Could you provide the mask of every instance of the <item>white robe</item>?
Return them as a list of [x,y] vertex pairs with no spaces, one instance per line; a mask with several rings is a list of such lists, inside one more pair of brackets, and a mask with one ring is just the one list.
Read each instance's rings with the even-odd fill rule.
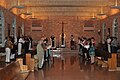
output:
[[29,50],[32,50],[31,45],[32,47],[31,41],[29,38]]
[[37,47],[37,54],[33,57],[37,60],[35,66],[36,67],[42,68],[44,61],[44,50],[41,44],[38,44]]
[[109,38],[108,37],[107,42],[108,52],[111,53],[111,47],[110,42],[111,44],[111,39]]
[[22,49],[22,43],[26,42],[21,38],[20,38],[18,42],[19,42],[18,45],[18,55],[21,55]]
[[6,58],[5,62],[10,62],[10,52],[11,52],[10,48],[5,48],[6,54]]

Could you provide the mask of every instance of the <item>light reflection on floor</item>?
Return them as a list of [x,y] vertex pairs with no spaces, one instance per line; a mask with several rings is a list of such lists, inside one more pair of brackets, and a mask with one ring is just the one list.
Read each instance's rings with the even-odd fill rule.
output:
[[120,72],[108,72],[107,69],[102,69],[101,67],[94,65],[96,64],[91,65],[89,61],[84,60],[81,56],[78,55],[78,53],[69,53],[71,52],[62,54],[63,56],[63,58],[62,59],[58,57],[53,59],[55,60],[53,61],[51,61],[45,62],[44,68],[41,70],[36,71],[31,73],[27,80],[120,80]]

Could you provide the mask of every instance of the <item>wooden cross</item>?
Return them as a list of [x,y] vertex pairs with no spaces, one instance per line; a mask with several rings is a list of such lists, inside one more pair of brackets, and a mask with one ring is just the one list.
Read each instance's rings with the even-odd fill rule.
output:
[[68,23],[64,23],[62,20],[62,23],[59,24],[62,24],[62,33],[64,33],[64,24],[66,24]]
[[62,45],[64,45],[64,24],[67,24],[62,21],[61,25],[62,23],[62,32],[61,37],[62,41]]

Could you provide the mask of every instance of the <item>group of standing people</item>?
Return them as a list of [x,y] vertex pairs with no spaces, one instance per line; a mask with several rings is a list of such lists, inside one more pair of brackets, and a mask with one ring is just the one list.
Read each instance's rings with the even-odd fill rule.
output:
[[18,38],[18,43],[17,41],[18,45],[18,55],[21,55],[23,52],[24,54],[30,52],[28,51],[32,50],[32,41],[33,41],[31,37],[29,36],[23,36]]
[[5,62],[8,63],[9,63],[12,55],[14,55],[13,59],[14,58],[15,59],[17,55],[19,55],[24,54],[24,57],[26,53],[30,51],[31,49],[32,51],[32,38],[29,36],[24,36],[20,37],[15,41],[14,37],[8,36],[10,37],[6,37],[4,41],[5,52],[6,54],[6,58]]
[[53,46],[48,43],[48,39],[44,37],[42,37],[38,42],[36,49],[37,49],[37,53],[38,54],[34,55],[35,63],[35,68],[42,69],[43,67],[44,61],[48,61],[50,57],[50,48],[53,47],[55,46]]
[[80,55],[83,56],[84,59],[92,61],[91,62],[92,65],[94,63],[95,49],[95,41],[94,37],[92,37],[88,39],[85,37],[81,37],[83,38],[78,37],[79,43],[78,41]]
[[106,42],[107,51],[110,53],[117,53],[118,48],[118,44],[117,37],[108,37],[105,42]]

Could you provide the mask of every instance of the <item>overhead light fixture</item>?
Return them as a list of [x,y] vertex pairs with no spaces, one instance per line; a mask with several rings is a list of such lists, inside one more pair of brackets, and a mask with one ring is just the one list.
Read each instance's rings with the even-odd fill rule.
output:
[[99,16],[102,16],[107,15],[103,13],[103,8],[101,8],[100,13],[96,14]]
[[97,18],[96,19],[94,12],[91,19],[90,17],[91,20],[96,20]]
[[111,8],[116,9],[120,9],[120,6],[111,6]]
[[92,20],[96,20],[98,18],[89,18]]
[[120,6],[118,6],[118,1],[116,0],[115,3],[115,5],[113,6],[111,6],[111,8],[118,9],[120,9]]
[[21,14],[28,15],[32,15],[32,13],[28,11],[28,9],[26,7],[26,12]]
[[14,7],[21,9],[26,7],[22,5],[20,5],[20,2],[21,1],[17,0],[17,6]]
[[14,8],[22,9],[26,7],[24,5],[20,5],[20,4],[19,0],[17,0],[17,5],[15,6],[11,6],[13,7],[8,10],[12,10]]
[[96,15],[101,16],[107,15],[103,13],[100,13]]
[[35,18],[34,13],[32,13],[32,17],[28,19],[36,20],[38,18]]
[[32,15],[32,13],[22,13],[25,15]]
[[22,9],[26,7],[22,5],[21,5],[17,6],[13,6],[13,8],[15,8]]
[[34,20],[38,19],[36,18],[30,18],[28,19]]

